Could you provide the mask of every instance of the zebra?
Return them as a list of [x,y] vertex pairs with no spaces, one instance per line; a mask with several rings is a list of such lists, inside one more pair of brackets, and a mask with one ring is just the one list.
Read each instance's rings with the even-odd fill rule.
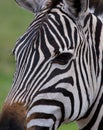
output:
[[0,130],[55,130],[62,124],[71,122],[76,121],[80,130],[103,130],[103,79],[102,81],[103,73],[103,28],[102,21],[98,19],[95,15],[90,12],[88,0],[15,0],[19,5],[37,14],[35,18],[28,28],[25,34],[18,39],[15,46],[13,50],[13,55],[15,56],[16,64],[16,69],[15,73],[12,87],[6,99],[0,115]]

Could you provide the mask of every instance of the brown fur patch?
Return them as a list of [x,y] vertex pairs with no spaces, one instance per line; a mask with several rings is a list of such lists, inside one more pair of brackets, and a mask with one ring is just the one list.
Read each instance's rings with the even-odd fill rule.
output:
[[0,119],[0,130],[7,130],[5,129],[10,130],[15,130],[13,129],[18,130],[25,130],[26,128],[26,118],[27,110],[25,106],[24,108],[24,105],[19,103],[15,103],[11,105],[7,105],[5,104],[2,111]]

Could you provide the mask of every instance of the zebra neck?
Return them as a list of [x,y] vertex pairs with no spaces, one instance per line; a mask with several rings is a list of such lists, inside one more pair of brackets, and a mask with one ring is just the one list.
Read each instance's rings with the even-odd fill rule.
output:
[[90,108],[87,112],[84,117],[77,121],[78,127],[79,125],[80,130],[103,130],[103,85],[101,86],[96,99]]

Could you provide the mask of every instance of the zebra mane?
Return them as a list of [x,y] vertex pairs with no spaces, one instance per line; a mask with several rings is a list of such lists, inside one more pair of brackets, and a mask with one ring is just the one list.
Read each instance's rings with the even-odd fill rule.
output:
[[103,21],[103,0],[89,0],[89,5],[91,13],[92,13],[97,16],[97,17]]

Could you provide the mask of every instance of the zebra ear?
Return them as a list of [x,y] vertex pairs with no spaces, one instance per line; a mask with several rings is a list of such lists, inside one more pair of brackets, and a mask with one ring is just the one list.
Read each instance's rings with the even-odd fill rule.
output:
[[[89,6],[91,10],[91,12],[95,14],[96,16],[100,16],[98,15],[103,16],[103,0],[89,0]],[[101,18],[102,18],[102,17],[101,16]]]
[[89,4],[88,0],[65,0],[67,7],[70,11],[71,13],[77,17],[78,17],[79,14],[83,12],[87,12],[86,11],[89,7],[89,6],[88,2]]
[[34,13],[40,12],[43,8],[45,8],[50,1],[51,0],[15,0],[19,6],[20,6]]

